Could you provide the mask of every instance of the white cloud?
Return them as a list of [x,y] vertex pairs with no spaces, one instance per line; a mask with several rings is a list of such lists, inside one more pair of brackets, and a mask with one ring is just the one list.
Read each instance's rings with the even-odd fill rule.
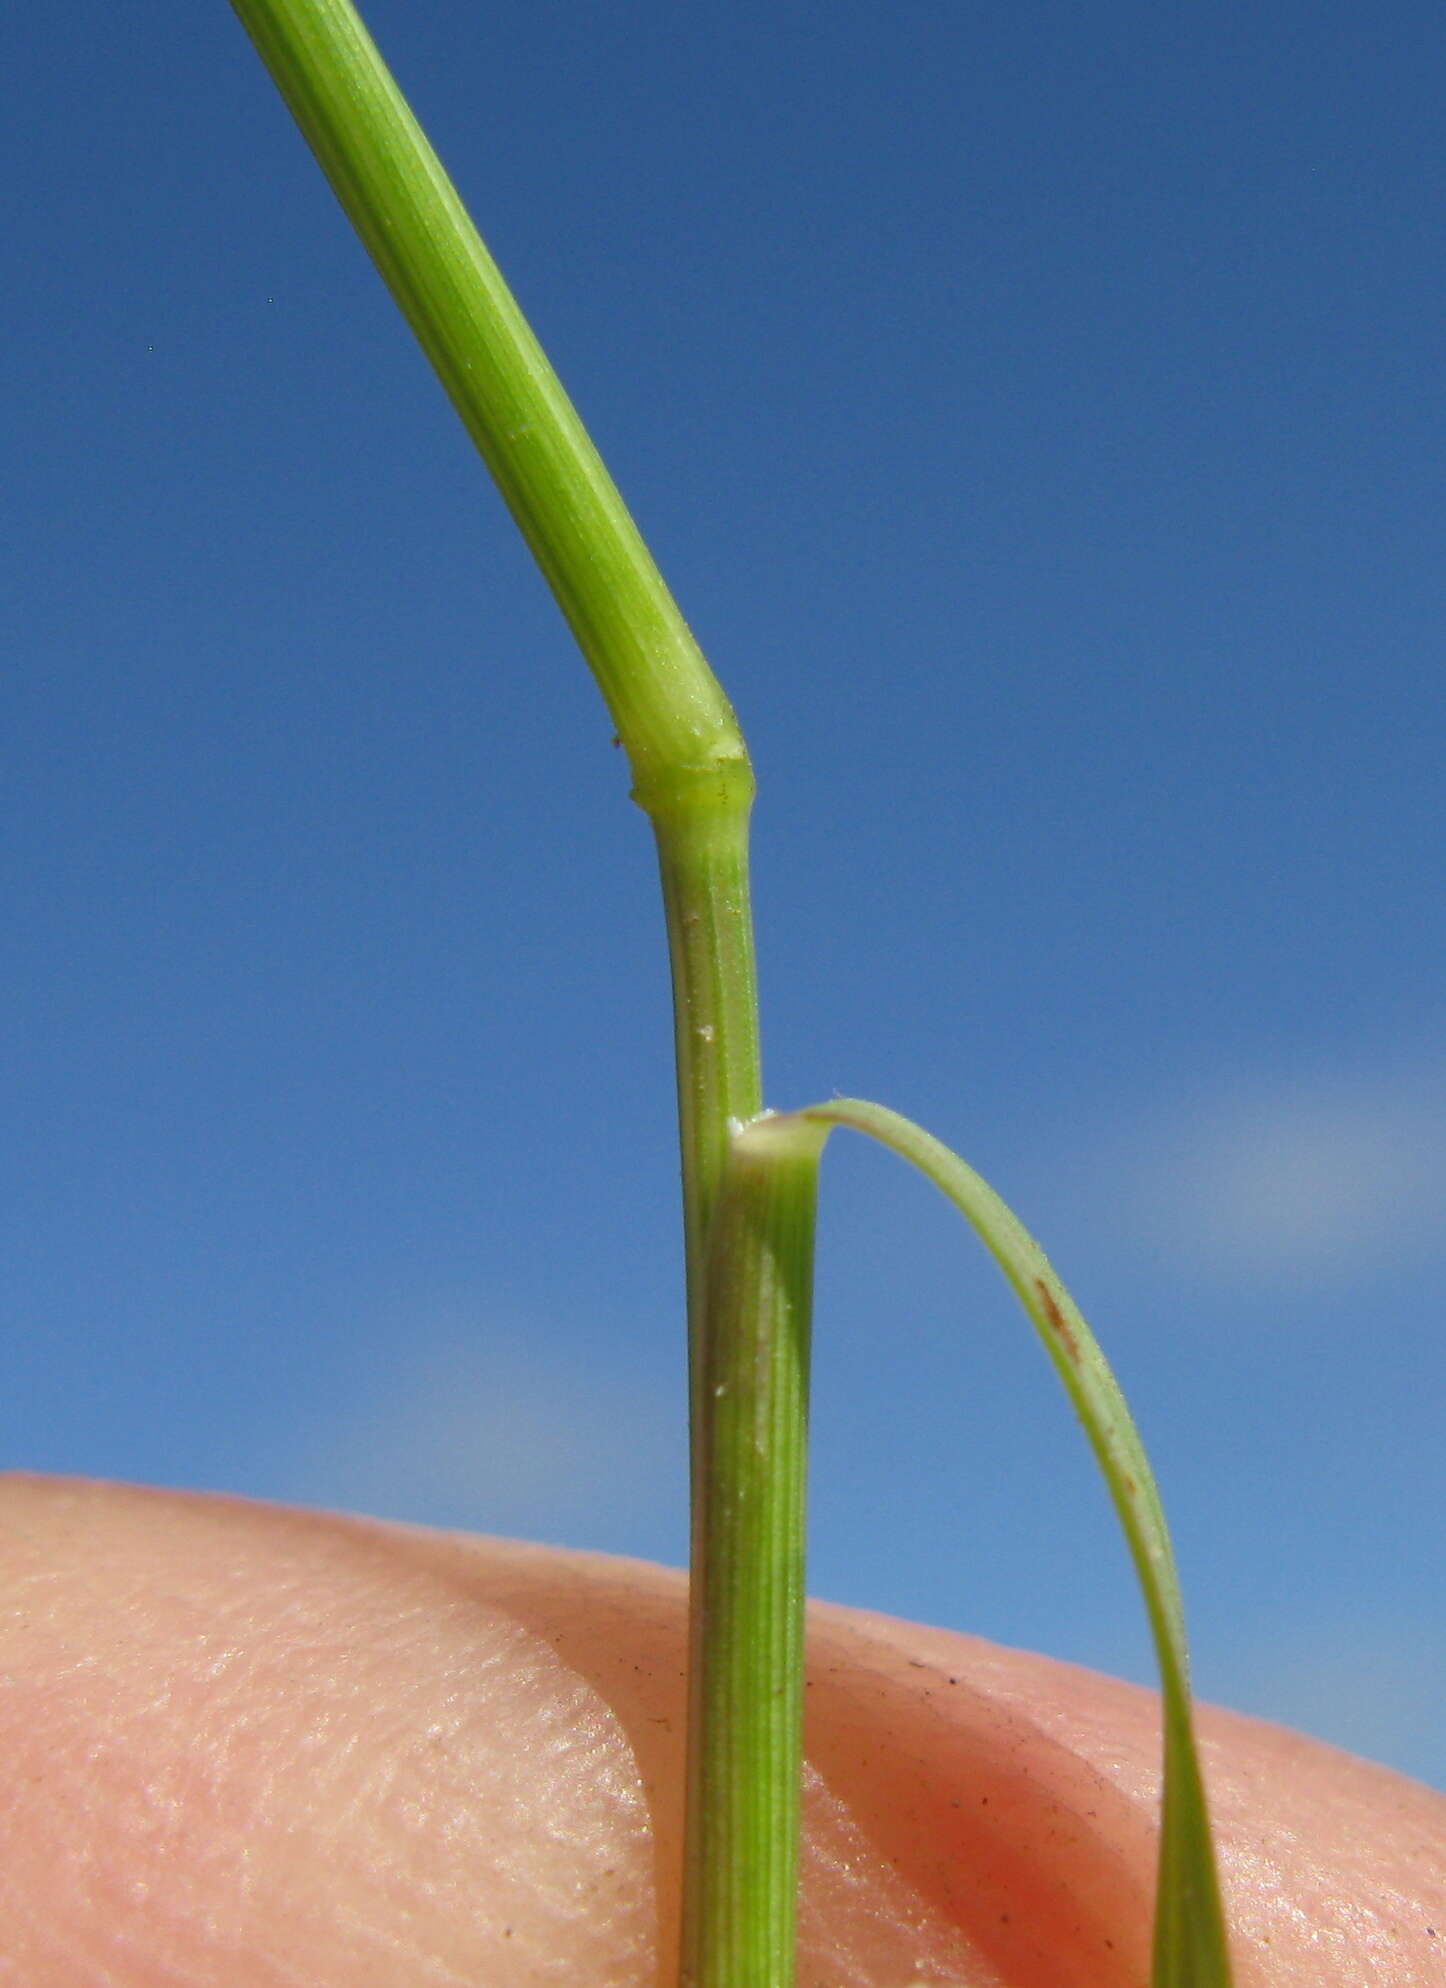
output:
[[609,1546],[618,1551],[664,1550],[655,1538],[686,1496],[681,1390],[676,1401],[665,1384],[630,1371],[609,1373],[599,1359],[574,1357],[554,1336],[501,1329],[491,1322],[462,1333],[453,1321],[411,1333],[391,1364],[375,1361],[364,1392],[354,1391],[329,1427],[309,1434],[305,1451],[281,1462],[276,1495],[297,1501],[500,1533]]
[[1108,1183],[1116,1218],[1195,1271],[1257,1281],[1343,1281],[1404,1255],[1415,1261],[1446,1246],[1446,1056],[1432,1055],[1407,1066],[1304,1075],[1272,1074],[1233,1079],[1142,1115],[1096,1176],[1096,1189]]

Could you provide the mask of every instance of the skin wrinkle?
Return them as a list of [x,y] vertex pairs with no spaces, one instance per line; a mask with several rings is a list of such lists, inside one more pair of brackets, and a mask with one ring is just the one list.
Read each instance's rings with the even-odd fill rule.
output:
[[[681,1768],[686,1699],[686,1639],[672,1578],[664,1570],[629,1561],[614,1562],[627,1586],[620,1589],[569,1568],[564,1577],[561,1608],[554,1593],[539,1593],[532,1551],[503,1544],[488,1585],[489,1602],[535,1635],[605,1703],[625,1738],[634,1766],[638,1793],[649,1823],[648,1859],[654,1960],[650,1970],[659,1988],[670,1988],[678,1940],[676,1844],[680,1841],[682,1822]],[[465,1541],[419,1532],[412,1537],[429,1555],[462,1554],[467,1575],[475,1581]]]
[[[815,1768],[806,1770],[804,1802],[805,1827],[800,1918],[800,1988],[870,1988],[882,1978],[890,1984],[902,1977],[930,1988],[1009,1988],[1003,1977],[980,1957],[978,1946],[955,1925],[946,1924],[901,1868],[881,1865],[880,1853],[843,1802],[830,1792]],[[908,1957],[906,1966],[893,1959],[897,1953]]]
[[[1115,1846],[1136,1836],[1148,1854],[1139,1816],[1086,1764],[1045,1738],[1023,1718],[941,1671],[936,1676],[950,1696],[947,1722],[917,1682],[918,1662],[900,1663],[882,1636],[842,1611],[819,1607],[815,1612],[838,1656],[819,1670],[809,1706],[815,1722],[836,1738],[812,1749],[814,1761],[890,1866],[908,1868],[914,1884],[944,1922],[968,1925],[979,1959],[1020,1988],[1105,1988],[1114,1979],[1131,1980],[1141,1961],[1137,1943],[1119,1929],[1148,1921],[1147,1905]],[[1030,1914],[1009,1914],[989,1900],[997,1894],[1017,1896],[1030,1895]],[[883,1756],[867,1754],[859,1739],[887,1731],[892,1742]],[[1055,1877],[1062,1846],[1071,1854],[1067,1884]]]
[[[1313,1980],[1322,1955],[1330,1954],[1339,1979],[1361,1985],[1397,1981],[1403,1951],[1419,1956],[1430,1984],[1446,1983],[1446,1956],[1427,1930],[1446,1899],[1446,1836],[1441,1796],[1399,1775],[1261,1721],[1207,1707],[1201,1713],[1202,1757],[1219,1834],[1222,1876],[1239,1947],[1238,1988],[1260,1979],[1261,1956],[1299,1955],[1303,1980]],[[1061,1738],[1088,1751],[1114,1785],[1147,1810],[1159,1798],[1156,1748],[1122,1744],[1119,1733],[1139,1733],[1138,1707],[1148,1700],[1154,1736],[1153,1699],[1138,1687],[1053,1665],[1048,1695],[1031,1693],[1039,1717]],[[1352,1877],[1361,1896],[1347,1905],[1340,1899],[1341,1879],[1318,1851],[1321,1817],[1328,1813],[1341,1838],[1351,1844]],[[995,1652],[991,1688],[1015,1698],[1047,1660],[1023,1656],[1004,1664]],[[1383,1832],[1383,1813],[1395,1809],[1401,1826]],[[1409,1885],[1398,1878],[1403,1860],[1412,1869]]]
[[[686,1703],[684,1585],[681,1575],[627,1561],[592,1560],[586,1578],[570,1583],[573,1606],[564,1610],[567,1627],[549,1626],[555,1607],[536,1594],[531,1555],[522,1550],[517,1582],[500,1584],[495,1598],[519,1619],[533,1621],[542,1599],[554,1647],[607,1697],[625,1729],[652,1806],[655,1882],[659,1899],[669,1901],[660,1931],[654,1977],[659,1988],[671,1988],[676,1970],[678,1856],[681,1827],[681,1764]],[[847,1958],[837,1920],[849,1888],[842,1850],[869,1856],[874,1892],[869,1907],[875,1941],[878,1934],[877,1851],[815,1766],[805,1792],[806,1831],[805,1878],[827,1893],[823,1899],[805,1897],[800,1919],[805,1940],[798,1988],[843,1988],[872,1979]],[[893,1882],[892,1923],[902,1931],[927,1925],[936,1944],[951,1932],[927,1907],[921,1913],[909,1885]],[[977,1974],[973,1943],[955,1937],[953,1963],[947,1976],[926,1965],[925,1978],[955,1980],[958,1967],[970,1965],[969,1982],[992,1988],[995,1977]],[[811,1930],[821,1951],[809,1956],[807,1936]],[[640,1662],[636,1650],[645,1642],[649,1656]]]
[[[0,1751],[0,1988],[473,1988],[662,1987],[675,1925],[683,1691],[683,1579],[661,1568],[221,1500],[20,1478],[0,1491]],[[1154,1860],[1158,1724],[1152,1695],[1039,1658],[857,1612],[813,1609],[801,1988],[901,1988],[915,1980],[966,1988],[1140,1988]],[[1204,1736],[1244,1988],[1441,1988],[1446,1901],[1446,1803],[1410,1782],[1259,1723],[1206,1712]]]
[[[494,1645],[487,1669],[506,1669],[517,1704],[511,1720],[517,1743],[491,1763],[480,1784],[468,1769],[477,1698],[486,1692],[485,1681],[471,1665],[470,1690],[460,1673],[452,1697],[456,1711],[447,1750],[439,1759],[434,1740],[428,1748],[402,1746],[400,1760],[406,1771],[427,1770],[422,1807],[445,1800],[450,1810],[450,1828],[423,1838],[408,1830],[410,1855],[397,1863],[392,1884],[408,1897],[425,1886],[420,1874],[435,1861],[439,1843],[453,1850],[447,1864],[455,1873],[479,1857],[478,1807],[484,1803],[493,1814],[480,1834],[490,1882],[502,1890],[505,1917],[508,1896],[525,1896],[533,1890],[539,1843],[547,1844],[551,1866],[585,1867],[576,1881],[551,1886],[551,1923],[577,1915],[600,1922],[599,1899],[607,1891],[607,1867],[626,1828],[629,1792],[612,1767],[623,1751],[603,1709],[559,1669],[554,1656],[503,1615],[489,1616],[485,1639]],[[435,1890],[433,1916],[444,1921],[457,1915],[457,1884]],[[397,1778],[383,1799],[363,1805],[390,1823],[399,1794]],[[524,1764],[523,1786],[516,1785],[515,1762]],[[442,1792],[435,1787],[438,1772],[446,1774]],[[517,1951],[525,1953],[530,1943],[524,1933]],[[585,1803],[576,1799],[578,1788],[588,1791]]]
[[[1113,1841],[1134,1835],[1147,1866],[1153,1855],[1153,1822],[1115,1794],[1093,1769],[1050,1742],[1051,1766],[1069,1799],[1041,1794],[1038,1729],[963,1688],[972,1715],[961,1737],[961,1688],[955,1687],[949,1725],[920,1707],[916,1680],[848,1612],[815,1605],[809,1617],[814,1649],[806,1731],[809,1755],[822,1783],[849,1814],[860,1837],[889,1869],[908,1866],[912,1888],[940,1932],[968,1925],[959,1960],[1028,1988],[1106,1988],[1136,1979],[1146,1945],[1115,1928],[1148,1922],[1148,1900],[1101,1832],[1101,1816]],[[551,1632],[560,1655],[607,1697],[627,1733],[647,1787],[679,1790],[678,1769],[684,1701],[683,1576],[597,1555],[574,1585],[568,1628]],[[630,1637],[659,1652],[673,1687],[664,1712],[635,1689],[644,1672],[600,1632],[608,1621],[627,1624]],[[517,1581],[492,1585],[492,1599],[518,1619],[535,1622],[539,1602],[529,1552],[516,1549]],[[982,1903],[995,1888],[1030,1891],[1032,1912],[1001,1918]],[[678,1803],[652,1817],[658,1846],[677,1837]],[[668,1980],[675,1924],[660,1927],[659,1986]],[[1064,1842],[1076,1860],[1069,1885],[1057,1882],[1053,1870]],[[1046,1820],[1025,1833],[1031,1847],[1017,1848],[1022,1816],[1038,1817],[1042,1804]],[[956,1790],[973,1782],[982,1792],[976,1810],[961,1805]],[[658,1868],[658,1895],[672,1896],[677,1870]],[[890,1741],[884,1761],[870,1744],[882,1731]],[[1037,1756],[1022,1770],[1012,1756],[1030,1749]],[[639,1588],[648,1593],[644,1622],[638,1622]],[[819,1642],[839,1654],[820,1659]]]

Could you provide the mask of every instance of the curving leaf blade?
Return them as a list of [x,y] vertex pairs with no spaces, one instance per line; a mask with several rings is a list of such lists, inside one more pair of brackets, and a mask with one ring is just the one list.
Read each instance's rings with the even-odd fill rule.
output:
[[1123,1395],[1094,1336],[1046,1256],[993,1189],[947,1147],[897,1112],[857,1099],[837,1099],[796,1113],[764,1115],[739,1131],[737,1141],[767,1142],[800,1122],[824,1128],[847,1127],[874,1139],[919,1169],[954,1205],[988,1248],[1026,1310],[1084,1426],[1124,1531],[1149,1617],[1161,1679],[1164,1729],[1162,1811],[1151,1988],[1230,1988],[1232,1977],[1208,1811],[1193,1730],[1185,1629],[1177,1572],[1156,1482]]

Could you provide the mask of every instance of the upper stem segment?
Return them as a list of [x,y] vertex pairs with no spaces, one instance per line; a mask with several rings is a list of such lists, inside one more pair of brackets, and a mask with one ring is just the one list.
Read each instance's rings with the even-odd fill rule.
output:
[[702,655],[570,401],[349,0],[231,0],[312,150],[485,460],[596,676],[631,764],[637,797],[647,811],[720,766],[746,775],[747,755],[732,709]]
[[470,433],[561,606],[601,690],[632,771],[634,797],[652,820],[659,847],[673,966],[691,1327],[695,1359],[703,1242],[730,1118],[749,1119],[761,1103],[753,943],[747,879],[747,825],[754,780],[739,725],[569,399],[349,0],[231,0],[313,151]]

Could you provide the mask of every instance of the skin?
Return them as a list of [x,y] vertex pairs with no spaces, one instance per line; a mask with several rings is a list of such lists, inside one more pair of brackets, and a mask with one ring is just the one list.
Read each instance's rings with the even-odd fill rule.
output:
[[[683,1577],[639,1563],[219,1499],[17,1476],[0,1488],[0,1985],[51,1988],[663,1988],[676,1932],[684,1640]],[[1041,1658],[856,1611],[819,1606],[811,1617],[810,1756],[799,1988],[1144,1988],[1148,1959],[1158,1735],[1152,1694]],[[1201,1720],[1241,1988],[1441,1988],[1446,1981],[1446,1800],[1403,1778],[1277,1728],[1209,1710]]]

